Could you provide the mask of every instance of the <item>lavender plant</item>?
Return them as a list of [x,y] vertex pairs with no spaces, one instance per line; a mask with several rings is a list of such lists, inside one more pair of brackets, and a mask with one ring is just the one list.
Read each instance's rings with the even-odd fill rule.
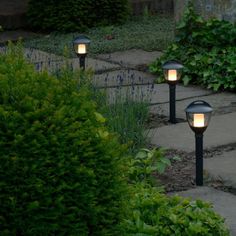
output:
[[[117,78],[119,81],[119,85],[111,89],[105,89],[106,94],[106,98],[105,105],[101,109],[102,114],[107,118],[107,124],[110,130],[119,134],[120,140],[123,144],[128,144],[130,152],[136,152],[147,144],[147,138],[148,132],[145,125],[148,117],[150,99],[150,95],[153,90],[153,85],[151,84],[145,87],[141,86],[134,86],[134,82],[131,82],[131,86],[121,86],[124,82],[124,77],[118,74]],[[133,81],[132,80],[135,75],[131,72],[126,79]]]

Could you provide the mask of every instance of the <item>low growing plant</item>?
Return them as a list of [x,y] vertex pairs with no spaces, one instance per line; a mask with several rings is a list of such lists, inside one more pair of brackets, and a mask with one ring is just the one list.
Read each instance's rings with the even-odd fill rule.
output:
[[[25,44],[26,46],[61,55],[65,46],[66,45],[70,50],[70,55],[76,58],[72,44],[73,39],[82,33],[86,34],[91,39],[91,43],[89,49],[89,55],[93,54],[108,53],[132,49],[141,49],[149,51],[154,50],[164,50],[174,38],[174,21],[172,16],[164,15],[153,15],[143,19],[143,17],[133,17],[123,24],[122,25],[100,26],[94,27],[85,31],[85,32],[80,31],[73,33],[59,33],[53,32],[48,35],[43,35],[36,38],[26,40]],[[112,36],[112,40],[107,40],[107,36]]]
[[152,174],[155,171],[161,173],[171,164],[170,160],[164,157],[164,153],[162,149],[155,149],[151,150],[147,149],[141,149],[130,163],[129,178],[131,183],[130,188],[131,195],[127,202],[127,216],[124,221],[120,224],[120,229],[121,235],[128,236],[168,236],[172,235],[179,236],[228,236],[230,235],[229,231],[225,225],[224,219],[214,212],[212,206],[208,203],[198,200],[195,201],[177,196],[167,196],[162,193],[163,188],[157,187],[153,187]]
[[131,160],[129,172],[129,179],[133,182],[142,182],[152,184],[153,182],[153,178],[152,173],[156,172],[160,174],[164,173],[165,169],[169,166],[171,165],[171,161],[167,158],[164,155],[164,150],[162,149],[155,149],[151,150],[142,148],[136,155]]
[[121,230],[124,236],[168,236],[172,235],[179,236],[229,236],[230,234],[224,223],[224,220],[217,214],[213,210],[211,205],[200,200],[192,201],[188,199],[177,196],[167,196],[161,193],[158,193],[156,189],[151,187],[136,184],[133,190],[134,192],[128,203],[131,208],[130,214],[121,225]]

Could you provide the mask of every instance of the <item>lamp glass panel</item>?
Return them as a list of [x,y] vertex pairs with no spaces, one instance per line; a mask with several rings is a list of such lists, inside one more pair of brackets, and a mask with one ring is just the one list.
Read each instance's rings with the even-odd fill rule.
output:
[[180,80],[181,76],[181,70],[172,69],[168,70],[169,69],[165,70],[164,71],[164,75],[166,80],[169,81],[176,81]]
[[211,115],[210,113],[204,113],[206,114],[200,113],[187,113],[187,119],[190,126],[193,127],[199,128],[203,127],[207,127],[210,121]]
[[196,127],[205,127],[205,119],[204,114],[193,114],[193,126]]
[[86,44],[78,44],[77,53],[80,54],[86,54]]
[[177,70],[168,70],[168,80],[171,81],[176,81],[177,79]]

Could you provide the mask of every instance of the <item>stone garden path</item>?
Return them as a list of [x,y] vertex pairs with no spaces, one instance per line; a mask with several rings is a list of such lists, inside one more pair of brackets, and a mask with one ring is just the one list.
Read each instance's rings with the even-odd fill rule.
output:
[[[205,178],[211,181],[220,181],[226,189],[230,189],[230,192],[216,189],[208,185],[203,187],[196,187],[187,191],[177,192],[174,194],[190,197],[194,199],[202,199],[211,202],[217,212],[226,218],[226,222],[230,228],[232,235],[236,236],[236,94],[227,92],[216,93],[199,87],[191,86],[185,87],[179,84],[176,91],[177,101],[176,103],[177,117],[181,118],[181,122],[177,124],[165,124],[151,129],[150,136],[151,143],[158,147],[160,146],[168,149],[177,150],[185,153],[194,155],[194,134],[190,129],[186,121],[184,110],[188,104],[195,100],[201,99],[211,104],[214,110],[210,124],[204,135],[204,151],[215,153],[211,158],[205,158],[204,163]],[[150,111],[154,114],[162,115],[164,117],[168,117],[169,102],[168,93],[168,84],[153,84],[156,77],[148,73],[146,65],[154,60],[162,54],[159,52],[147,52],[140,50],[130,50],[128,51],[100,55],[95,58],[88,58],[86,67],[95,69],[94,84],[99,87],[105,87],[110,96],[111,102],[118,85],[124,94],[129,94],[135,99],[139,99],[146,96],[150,103]],[[26,51],[36,65],[44,68],[52,66],[54,62],[47,63],[52,59],[56,64],[60,63],[61,57],[34,50],[27,49]],[[78,58],[70,60],[73,67],[78,67]]]

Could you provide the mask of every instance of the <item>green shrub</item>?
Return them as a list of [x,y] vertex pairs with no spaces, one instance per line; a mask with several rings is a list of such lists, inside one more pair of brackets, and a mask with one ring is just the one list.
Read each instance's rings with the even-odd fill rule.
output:
[[0,215],[0,235],[22,235],[26,236],[57,235],[83,236],[90,235],[116,235],[116,226],[123,217],[123,199],[126,195],[125,169],[123,163],[122,153],[123,149],[112,135],[104,128],[104,118],[97,112],[88,92],[82,88],[78,91],[77,81],[73,80],[62,73],[59,80],[45,72],[41,73],[36,73],[31,65],[25,62],[19,49],[10,48],[6,55],[0,55],[0,200],[1,204]]
[[[236,69],[236,50],[234,46],[236,42],[236,26],[233,24],[228,22],[215,19],[211,19],[207,21],[204,20],[198,15],[194,11],[191,4],[184,14],[182,22],[178,25],[175,43],[170,46],[162,57],[158,59],[150,66],[150,70],[155,73],[162,75],[162,70],[161,67],[164,61],[171,59],[176,59],[181,61],[185,65],[183,80],[185,84],[191,83],[195,84],[199,84],[216,91],[221,89],[225,89],[235,91],[236,87],[235,73]],[[164,80],[161,75],[159,81]]]
[[45,30],[64,31],[81,31],[89,27],[101,25],[106,25],[123,23],[127,18],[129,14],[129,9],[128,0],[99,0],[101,1],[93,0],[59,0],[43,0],[39,1],[35,0],[30,0],[29,4],[28,13],[28,21],[30,26],[36,28]]
[[156,189],[144,187],[141,185],[136,185],[133,196],[130,201],[129,205],[133,208],[130,216],[121,226],[124,236],[168,236],[172,235],[179,236],[230,236],[229,232],[224,223],[223,219],[213,211],[212,206],[199,200],[193,201],[176,196],[169,197],[156,191]]

